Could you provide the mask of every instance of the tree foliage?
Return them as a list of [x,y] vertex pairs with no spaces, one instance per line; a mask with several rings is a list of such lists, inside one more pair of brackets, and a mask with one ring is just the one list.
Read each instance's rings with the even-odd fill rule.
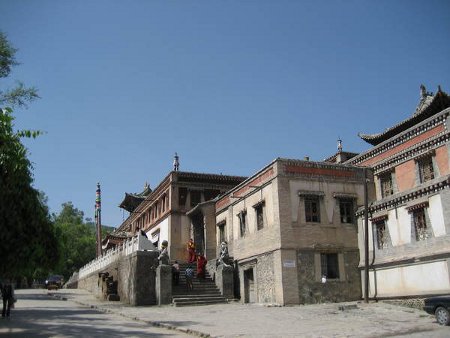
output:
[[54,271],[65,276],[66,280],[70,277],[72,273],[78,270],[88,262],[95,258],[96,254],[96,237],[95,230],[90,223],[86,223],[83,219],[84,215],[83,212],[73,206],[72,202],[62,203],[62,209],[60,213],[52,216],[58,240],[59,250],[62,253]]
[[[27,103],[39,98],[36,87],[26,87],[20,80],[14,88],[2,89],[0,87],[0,106],[6,105],[12,107],[16,107],[27,106]],[[15,53],[18,51],[8,42],[6,35],[2,32],[0,32],[0,78],[5,78],[9,76],[13,66],[18,65],[18,63],[15,58]]]
[[[26,130],[17,132],[14,128],[14,115],[11,107],[2,107],[5,103],[14,106],[26,106],[26,102],[38,97],[35,88],[26,88],[22,83],[14,89],[0,90],[0,255],[1,259],[0,270],[0,276],[26,276],[32,278],[38,270],[43,273],[52,267],[58,259],[58,248],[55,234],[43,194],[33,188],[32,166],[27,156],[27,150],[21,141],[21,137],[36,137],[41,132]],[[5,35],[0,32],[0,78],[4,78],[9,75],[13,66],[17,64],[15,57],[16,50],[8,42]]]
[[58,255],[56,239],[46,205],[39,191],[32,187],[32,168],[31,163],[27,157],[27,150],[21,142],[19,134],[13,130],[13,117],[11,108],[0,109],[0,244],[0,256],[2,260],[0,267],[0,275],[18,276],[16,275],[32,276],[35,269],[39,267],[45,269],[52,267]]

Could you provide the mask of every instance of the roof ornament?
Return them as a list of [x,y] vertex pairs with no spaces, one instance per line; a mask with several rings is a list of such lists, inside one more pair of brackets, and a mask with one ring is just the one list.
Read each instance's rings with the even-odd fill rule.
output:
[[339,153],[342,152],[343,148],[342,144],[342,140],[339,138],[337,141],[337,148]]
[[176,152],[175,152],[173,164],[173,170],[175,171],[179,171],[179,157]]
[[420,86],[420,94],[421,100],[424,100],[425,99],[427,95],[426,88],[422,83]]

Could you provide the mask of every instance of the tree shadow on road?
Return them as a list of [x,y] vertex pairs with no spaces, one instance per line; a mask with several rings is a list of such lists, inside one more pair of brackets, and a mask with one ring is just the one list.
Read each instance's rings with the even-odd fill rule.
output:
[[142,323],[127,321],[126,328],[118,322],[109,325],[105,325],[105,319],[111,320],[111,316],[88,309],[65,309],[54,307],[47,308],[41,307],[30,309],[14,309],[11,319],[4,319],[0,320],[0,336],[17,338],[22,337],[53,337],[57,336],[84,337],[137,337],[135,336],[157,337],[169,335],[174,335],[170,332],[164,333],[158,333],[144,332],[150,328]]

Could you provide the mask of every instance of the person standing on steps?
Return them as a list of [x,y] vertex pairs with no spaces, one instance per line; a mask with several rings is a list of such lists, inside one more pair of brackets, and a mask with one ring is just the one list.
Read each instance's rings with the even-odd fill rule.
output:
[[206,275],[206,267],[207,261],[205,257],[200,253],[197,257],[197,278],[201,278],[204,279]]
[[172,269],[174,285],[179,285],[180,267],[178,261],[175,261],[173,265],[172,264]]
[[188,241],[187,247],[188,255],[188,263],[192,263],[196,261],[195,244],[192,238]]
[[191,265],[192,264],[189,264],[185,271],[185,275],[187,288],[188,291],[193,290],[193,279],[194,271]]

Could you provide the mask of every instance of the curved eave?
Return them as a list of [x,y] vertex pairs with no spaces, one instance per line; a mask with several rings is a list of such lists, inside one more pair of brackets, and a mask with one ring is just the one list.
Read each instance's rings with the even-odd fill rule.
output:
[[145,197],[141,196],[137,196],[133,194],[125,193],[125,196],[119,207],[126,210],[126,211],[130,212],[134,211],[137,206],[143,201],[145,200]]
[[358,136],[365,141],[371,145],[375,146],[381,143],[419,123],[432,116],[449,107],[450,107],[450,100],[449,96],[445,93],[439,90],[433,98],[428,106],[421,111],[416,113],[411,117],[388,129],[385,132],[377,134],[367,134],[359,133]]

